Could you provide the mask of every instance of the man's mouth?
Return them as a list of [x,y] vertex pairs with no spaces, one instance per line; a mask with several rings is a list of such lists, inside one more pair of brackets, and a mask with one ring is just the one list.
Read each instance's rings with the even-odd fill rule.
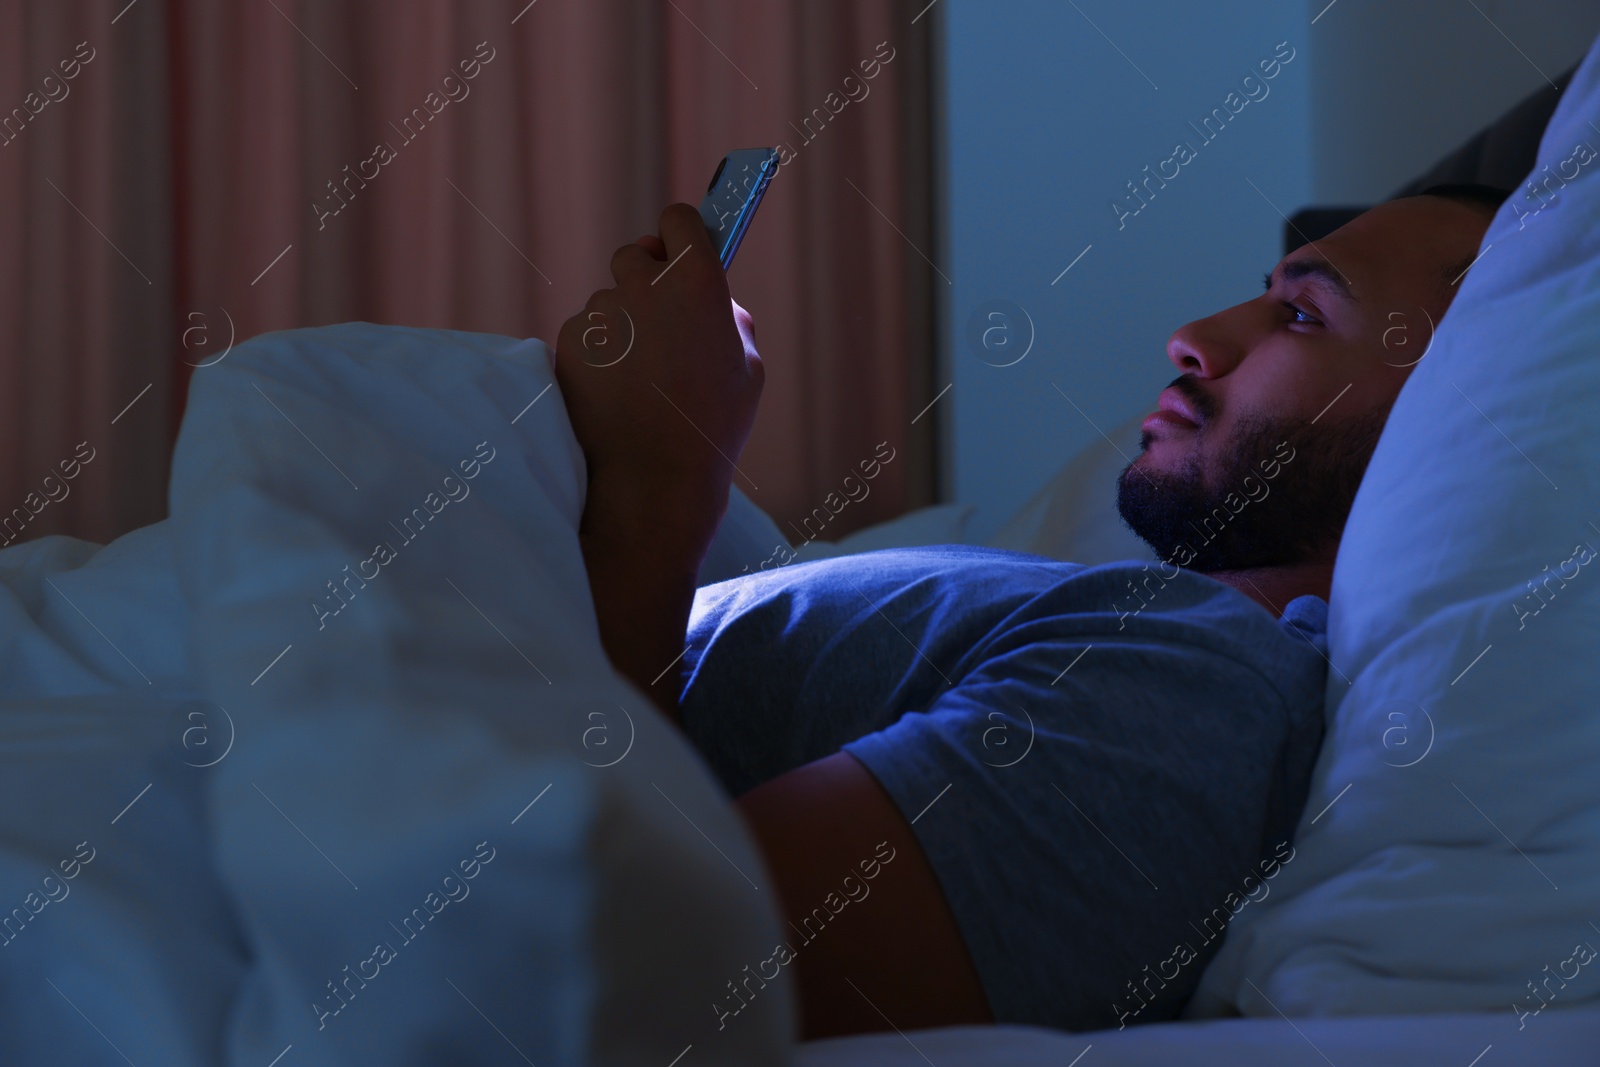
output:
[[1158,401],[1158,409],[1147,417],[1142,424],[1141,429],[1147,432],[1159,427],[1172,427],[1197,430],[1203,421],[1194,404],[1186,398],[1175,388],[1170,386],[1160,394]]

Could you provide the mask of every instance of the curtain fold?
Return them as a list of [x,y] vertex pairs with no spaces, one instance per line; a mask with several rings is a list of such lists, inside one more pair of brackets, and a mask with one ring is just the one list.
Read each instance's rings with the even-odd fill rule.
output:
[[101,541],[162,516],[170,433],[171,361],[163,355],[170,347],[171,254],[163,67],[166,53],[160,20],[110,22],[114,12],[99,4],[0,4],[0,199],[8,222],[0,239],[0,440],[0,545],[64,531]]
[[[910,421],[933,398],[932,305],[945,283],[922,257],[931,251],[929,20],[898,0],[738,3],[733,0],[135,0],[64,5],[33,0],[0,7],[0,109],[17,103],[84,40],[96,57],[0,151],[0,188],[9,220],[0,251],[0,433],[0,510],[22,504],[38,480],[86,438],[97,451],[62,498],[33,515],[25,536],[60,531],[104,541],[164,513],[165,469],[189,379],[254,333],[356,319],[554,339],[560,323],[609,280],[611,250],[649,231],[667,201],[698,202],[715,162],[731,147],[780,145],[786,159],[730,275],[735,298],[752,311],[769,379],[742,469],[756,482],[743,488],[795,538],[837,536],[934,500],[933,417]],[[868,483],[860,467],[895,450]]]

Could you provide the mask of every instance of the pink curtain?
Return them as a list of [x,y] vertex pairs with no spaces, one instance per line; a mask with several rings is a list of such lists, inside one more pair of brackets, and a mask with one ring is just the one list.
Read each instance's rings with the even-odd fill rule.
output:
[[0,545],[62,531],[101,541],[162,517],[176,366],[172,351],[173,246],[164,67],[164,28],[160,19],[125,17],[113,24],[110,5],[0,2],[0,247]]
[[[786,161],[731,274],[734,295],[753,312],[769,379],[743,468],[760,488],[746,491],[798,538],[818,529],[828,539],[934,499],[933,418],[910,421],[932,397],[931,302],[945,283],[921,257],[930,250],[928,19],[900,0],[664,0],[236,0],[112,0],[70,6],[40,1],[0,5],[0,109],[17,103],[84,40],[96,55],[0,154],[0,189],[12,222],[0,252],[4,340],[0,385],[8,461],[0,466],[0,509],[12,507],[85,438],[96,451],[62,500],[42,508],[27,529],[106,539],[162,514],[165,466],[188,380],[235,342],[264,331],[359,319],[554,339],[560,323],[604,284],[611,250],[654,227],[661,205],[698,200],[716,160],[730,147],[784,145]],[[843,478],[888,449],[895,449],[864,497],[841,508]]]

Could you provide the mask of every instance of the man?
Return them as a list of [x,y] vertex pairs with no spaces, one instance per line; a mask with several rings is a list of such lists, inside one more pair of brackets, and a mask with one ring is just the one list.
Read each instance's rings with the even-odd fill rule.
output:
[[[695,576],[727,504],[731,474],[753,421],[763,377],[748,314],[734,305],[696,212],[679,204],[662,213],[661,232],[618,250],[611,261],[617,287],[597,292],[560,334],[555,369],[591,478],[580,535],[604,645],[612,662],[686,732],[734,795],[761,847],[794,935],[741,986],[710,992],[717,1029],[734,1025],[747,998],[795,973],[805,1036],[997,1021],[1086,1029],[1175,1017],[1234,912],[1270,892],[1270,877],[1287,861],[1321,734],[1326,599],[1343,522],[1391,404],[1453,295],[1502,194],[1476,187],[1445,187],[1381,205],[1276,265],[1263,295],[1178,329],[1167,352],[1179,373],[1144,426],[1143,451],[1119,479],[1119,511],[1163,562],[1086,568],[1017,553],[957,546],[875,552],[801,564],[695,589]],[[583,358],[597,321],[621,331],[624,308],[637,336],[626,360]]]

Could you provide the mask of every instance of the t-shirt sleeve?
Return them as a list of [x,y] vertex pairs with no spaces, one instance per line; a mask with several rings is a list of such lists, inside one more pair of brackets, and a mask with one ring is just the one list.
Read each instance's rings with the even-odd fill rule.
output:
[[[843,746],[877,778],[909,821],[941,883],[999,1022],[1023,1022],[1079,1030],[1174,1018],[1189,997],[1233,913],[1270,891],[1269,878],[1285,860],[1321,732],[1320,705],[1305,692],[1286,693],[1256,664],[1219,652],[1213,632],[1188,632],[1202,622],[1151,615],[1115,633],[1061,635],[1025,624],[928,706]],[[1286,638],[1263,613],[1259,623],[1268,643]]]
[[699,590],[691,622],[680,708],[684,729],[733,796],[842,749],[863,762],[908,820],[939,880],[999,1021],[1080,1030],[1176,1018],[1235,913],[1271,891],[1271,876],[1293,856],[1291,834],[1301,811],[1322,732],[1325,602],[1310,596],[1290,602],[1281,621],[1223,583],[1185,571],[1169,576],[1133,562],[1085,568],[1024,554],[962,546],[931,546],[796,564]]

